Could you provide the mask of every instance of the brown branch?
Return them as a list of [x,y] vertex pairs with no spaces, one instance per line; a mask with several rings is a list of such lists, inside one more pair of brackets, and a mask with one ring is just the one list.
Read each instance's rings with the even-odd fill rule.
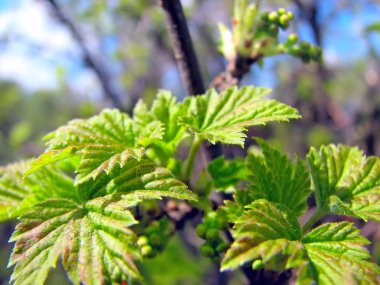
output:
[[242,80],[243,76],[249,72],[252,65],[261,59],[261,55],[257,55],[256,57],[252,58],[250,57],[248,58],[237,56],[236,59],[230,61],[227,66],[225,71],[217,75],[210,85],[210,87],[215,88],[220,91],[225,90],[230,87],[238,85],[241,80]]
[[86,65],[93,70],[99,81],[103,90],[104,94],[112,103],[116,107],[120,109],[122,108],[122,104],[120,98],[112,87],[110,82],[110,78],[106,72],[105,73],[105,68],[100,65],[98,61],[94,58],[87,47],[83,38],[79,30],[76,26],[74,22],[67,16],[66,16],[59,3],[55,0],[46,0],[50,5],[52,11],[57,19],[68,29],[81,50],[83,55],[83,60]]
[[193,46],[187,23],[180,0],[160,0],[160,3],[166,14],[169,30],[173,44],[175,57],[177,61],[185,88],[189,95],[195,95],[204,94],[205,90],[196,55]]

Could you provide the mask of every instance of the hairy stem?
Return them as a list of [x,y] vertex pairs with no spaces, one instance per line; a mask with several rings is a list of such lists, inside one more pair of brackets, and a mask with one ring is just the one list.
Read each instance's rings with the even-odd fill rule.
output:
[[185,164],[184,177],[185,181],[189,182],[190,180],[194,164],[195,159],[199,149],[201,145],[202,140],[196,136],[195,136],[190,149],[189,154],[186,160]]
[[182,79],[184,83],[188,95],[195,95],[204,94],[205,90],[196,55],[193,46],[187,23],[180,0],[160,0],[160,3],[166,14],[170,34],[172,39],[176,61],[179,67]]
[[302,228],[302,232],[305,233],[311,229],[312,227],[325,213],[323,210],[319,209],[317,209],[314,213],[306,222]]

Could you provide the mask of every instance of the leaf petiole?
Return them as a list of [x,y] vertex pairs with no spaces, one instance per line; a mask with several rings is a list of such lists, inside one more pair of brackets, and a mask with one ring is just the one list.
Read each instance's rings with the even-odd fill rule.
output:
[[314,213],[306,222],[303,226],[302,229],[302,233],[305,233],[310,230],[315,223],[324,215],[325,215],[325,211],[321,209],[317,209]]
[[184,180],[188,182],[190,180],[192,172],[195,159],[202,141],[198,136],[195,136],[189,151],[189,154],[185,162],[185,168],[183,174]]

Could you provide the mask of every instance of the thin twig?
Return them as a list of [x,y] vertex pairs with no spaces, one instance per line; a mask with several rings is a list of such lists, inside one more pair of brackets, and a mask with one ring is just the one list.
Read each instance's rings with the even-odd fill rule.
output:
[[61,23],[67,27],[76,42],[81,50],[83,54],[83,60],[88,67],[91,68],[96,75],[100,83],[103,90],[104,94],[112,103],[116,108],[122,109],[122,104],[120,98],[110,83],[110,79],[104,68],[98,62],[92,55],[87,47],[83,38],[79,30],[76,26],[74,22],[67,16],[66,16],[59,3],[55,0],[45,0],[51,5],[51,9],[55,16]]

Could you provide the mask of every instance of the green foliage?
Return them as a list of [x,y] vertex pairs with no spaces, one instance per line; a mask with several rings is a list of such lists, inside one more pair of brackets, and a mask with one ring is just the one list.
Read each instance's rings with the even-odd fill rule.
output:
[[249,153],[246,159],[248,175],[248,192],[252,200],[265,199],[272,202],[284,204],[299,217],[307,208],[307,199],[310,193],[310,180],[308,171],[301,160],[297,159],[296,163],[292,163],[288,157],[277,150],[270,147],[264,140],[256,139],[262,150],[262,156]]
[[18,162],[20,163],[11,164],[6,167],[0,169],[0,221],[2,221],[15,218],[21,214],[22,214],[23,208],[26,208],[28,203],[23,202],[25,198],[29,195],[31,191],[31,187],[23,181],[23,175],[25,171],[29,167],[28,162]]
[[347,215],[361,218],[365,220],[370,219],[380,221],[380,162],[378,157],[371,157],[367,158],[360,150],[355,147],[327,145],[329,146],[323,146],[318,150],[312,148],[308,156],[318,207],[323,210],[333,213]]
[[301,268],[295,284],[312,284],[314,279],[320,284],[377,284],[376,275],[380,272],[377,266],[368,260],[371,256],[364,246],[369,243],[351,223],[345,222],[324,224],[302,237],[301,230],[296,218],[286,207],[263,200],[259,200],[246,207],[243,216],[236,221],[234,228],[235,239],[222,262],[222,270],[233,269],[251,261],[254,269],[258,266],[278,271],[297,267]]
[[189,113],[185,116],[181,117],[181,122],[190,132],[203,140],[207,140],[214,144],[217,142],[228,144],[236,144],[243,147],[244,145],[246,127],[257,125],[263,125],[269,122],[276,121],[289,121],[289,119],[295,119],[300,118],[298,111],[286,105],[273,100],[262,98],[271,91],[265,88],[243,87],[241,89],[231,88],[219,94],[215,91],[211,90],[205,95],[187,98],[184,102],[184,107]]
[[214,186],[217,190],[222,190],[228,192],[234,192],[237,185],[241,180],[245,179],[246,174],[246,170],[244,166],[244,160],[242,159],[226,160],[223,156],[216,159],[209,163],[208,168],[208,173],[211,175]]
[[[273,121],[284,121],[299,117],[297,110],[275,101],[262,99],[269,91],[261,88],[245,87],[239,90],[234,87],[218,95],[215,91],[177,103],[171,93],[161,91],[149,109],[141,100],[134,110],[134,118],[117,110],[105,110],[99,115],[86,119],[74,120],[46,136],[48,147],[47,151],[30,164],[11,165],[5,168],[0,179],[1,190],[0,203],[5,206],[1,213],[3,219],[19,217],[20,222],[10,241],[16,242],[9,264],[15,268],[11,279],[14,284],[32,283],[43,284],[50,270],[60,258],[73,284],[104,284],[139,279],[140,275],[134,262],[144,257],[154,257],[164,249],[166,240],[172,235],[173,228],[168,218],[149,222],[149,218],[142,216],[137,220],[133,213],[145,209],[140,202],[164,197],[195,201],[198,197],[192,192],[165,167],[171,165],[172,157],[187,134],[186,129],[199,140],[192,149],[186,164],[190,171],[200,141],[205,140],[243,145],[246,127]],[[227,220],[223,215],[210,213],[202,225],[208,228],[201,236],[207,240],[200,250],[216,262],[220,260],[228,245],[221,233],[227,226]],[[223,187],[232,186],[244,177],[246,172],[243,161],[226,162],[226,168],[216,170],[217,160],[214,164],[214,175],[221,177],[230,172],[230,178],[216,179],[214,184]],[[140,221],[149,225],[145,230],[136,226]],[[213,165],[208,168],[213,172]]]
[[73,152],[81,156],[81,161],[77,171],[79,175],[76,178],[76,183],[80,184],[89,180],[97,177],[103,172],[109,173],[115,166],[123,167],[130,158],[141,159],[145,147],[151,144],[152,140],[162,137],[163,130],[160,122],[156,121],[147,124],[141,127],[133,122],[133,121],[128,115],[117,110],[105,110],[99,115],[86,120],[73,119],[68,125],[61,127],[44,138],[46,139],[49,147],[44,155],[34,162],[31,171],[33,171],[39,167],[70,156]]
[[380,22],[376,22],[372,24],[367,26],[366,28],[366,32],[368,33],[373,32],[380,32]]
[[22,161],[22,162],[11,164],[1,170],[0,185],[0,219],[1,221],[15,218],[21,216],[32,208],[34,204],[47,198],[52,196],[52,193],[58,193],[63,188],[65,188],[63,195],[70,197],[73,187],[69,178],[65,176],[57,174],[56,168],[51,166],[47,167],[43,167],[37,172],[25,178],[24,174],[30,166],[30,161]]
[[158,121],[162,124],[164,130],[162,139],[156,140],[152,143],[152,147],[156,155],[165,161],[175,152],[179,144],[186,136],[185,129],[178,124],[178,118],[181,114],[181,105],[177,103],[176,99],[169,91],[161,91],[160,90],[149,111],[144,101],[140,100],[134,109],[134,119],[137,125],[143,128],[150,123]]
[[[369,243],[351,223],[345,222],[339,223],[327,223],[316,228],[305,236],[302,240],[309,259],[309,273],[314,272],[314,277],[318,284],[378,284],[376,275],[380,272],[377,266],[373,263],[367,260],[371,257],[365,246]],[[301,276],[298,284],[304,284],[305,276]]]
[[[35,194],[39,201],[26,213],[21,216],[21,221],[11,239],[16,243],[8,266],[15,266],[12,278],[14,284],[43,284],[51,267],[55,267],[57,260],[61,256],[63,264],[73,284],[101,284],[119,282],[140,277],[134,261],[142,258],[137,242],[137,235],[129,228],[138,222],[129,209],[136,206],[143,199],[161,199],[161,197],[173,197],[185,199],[196,199],[195,195],[189,191],[185,185],[173,177],[169,171],[162,167],[155,166],[152,162],[144,159],[139,161],[130,159],[122,168],[117,168],[110,172],[108,177],[104,174],[102,178],[75,186],[74,181],[63,173],[57,170],[51,174],[52,179],[42,178],[44,195],[39,192]],[[41,168],[31,175],[46,174],[42,172],[45,168]]]
[[[299,158],[293,160],[261,139],[256,139],[261,151],[249,152],[245,158],[228,159],[220,157],[209,163],[202,158],[203,168],[195,184],[193,168],[202,142],[218,143],[244,146],[247,129],[254,126],[300,118],[298,111],[287,105],[265,97],[270,93],[270,89],[253,87],[233,87],[219,93],[212,89],[205,94],[187,98],[181,103],[168,91],[160,91],[149,108],[142,100],[135,106],[132,117],[118,110],[107,109],[92,118],[73,120],[45,137],[48,147],[44,154],[32,162],[13,164],[0,169],[0,221],[18,218],[19,222],[10,240],[15,243],[9,264],[13,269],[10,284],[44,284],[51,268],[56,267],[59,258],[72,284],[141,284],[143,275],[152,272],[144,266],[151,264],[162,270],[176,270],[180,265],[182,272],[196,271],[199,275],[205,272],[190,265],[199,260],[208,267],[204,260],[191,256],[184,260],[179,259],[179,252],[184,251],[183,244],[169,244],[178,229],[193,239],[194,231],[204,242],[195,241],[201,253],[224,271],[242,268],[256,270],[262,269],[280,272],[291,269],[295,284],[378,284],[379,269],[366,248],[369,242],[351,222],[326,223],[313,227],[320,219],[332,214],[345,215],[366,220],[380,221],[380,163],[377,157],[367,157],[355,147],[329,145],[311,149],[305,162]],[[237,64],[239,59],[257,62],[268,56],[287,53],[306,61],[320,61],[322,56],[320,49],[305,42],[299,42],[297,35],[291,34],[280,44],[279,31],[287,29],[295,16],[284,9],[271,12],[260,12],[258,5],[248,5],[247,0],[235,0],[232,32],[221,24],[222,39],[221,50],[230,63]],[[20,144],[30,135],[31,126],[21,121],[13,131],[12,140],[15,145]],[[120,13],[133,6],[141,12],[145,6],[131,1],[124,1],[113,8]],[[313,215],[301,218],[314,194],[317,204]],[[107,6],[103,3],[91,6],[95,15],[100,18]],[[168,284],[166,278],[158,281],[156,276],[148,276],[147,280],[153,284]],[[189,190],[185,182],[197,190],[197,194]],[[199,278],[194,278],[189,282],[200,283]],[[186,158],[180,150],[189,150]],[[174,266],[166,266],[168,260],[174,262]],[[122,51],[118,50],[116,56],[122,58]],[[8,104],[15,104],[9,95]]]
[[247,206],[243,214],[239,219],[235,221],[234,232],[234,239],[235,239],[222,262],[222,270],[234,269],[244,264],[249,261],[253,261],[259,259],[265,264],[271,264],[271,269],[280,271],[298,266],[300,258],[299,251],[302,251],[302,246],[297,242],[301,236],[301,229],[295,216],[285,207],[279,204],[275,204],[265,200],[259,200]]
[[128,276],[136,278],[140,276],[133,260],[141,258],[138,247],[134,245],[135,234],[127,228],[136,223],[131,213],[126,209],[136,204],[137,200],[133,197],[118,199],[107,197],[96,198],[83,204],[78,195],[77,201],[62,197],[53,199],[49,199],[34,206],[33,211],[22,216],[21,221],[11,239],[16,242],[10,261],[9,266],[15,265],[11,280],[16,284],[43,284],[51,267],[55,267],[57,260],[61,255],[63,264],[71,280],[75,284],[82,282],[86,284],[103,284],[109,282],[115,282],[123,280]]

